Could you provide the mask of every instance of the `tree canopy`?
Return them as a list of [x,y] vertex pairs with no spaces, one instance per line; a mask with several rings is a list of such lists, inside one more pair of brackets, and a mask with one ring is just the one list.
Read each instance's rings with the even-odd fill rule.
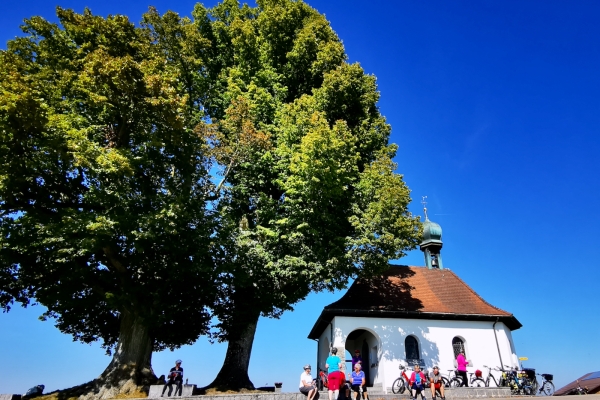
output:
[[[106,381],[123,382],[110,377],[131,364],[138,383],[151,374],[150,351],[186,344],[209,332],[214,339],[230,342],[225,363],[213,385],[225,387],[253,387],[246,373],[258,316],[276,317],[312,292],[343,288],[352,277],[377,274],[418,243],[420,224],[407,210],[411,195],[393,161],[397,147],[389,142],[390,128],[376,106],[379,98],[375,77],[365,73],[359,64],[348,64],[343,45],[323,15],[299,0],[257,0],[257,8],[227,0],[209,9],[197,3],[190,19],[150,9],[137,27],[124,16],[97,17],[87,10],[81,15],[58,7],[59,25],[34,16],[24,24],[25,37],[14,39],[0,55],[0,136],[0,300],[6,309],[16,300],[26,304],[31,298],[44,305],[60,330],[85,343],[100,339],[108,349],[116,348],[115,357],[104,375]],[[218,317],[217,324],[210,326],[210,316]],[[103,384],[109,389],[122,383]]]

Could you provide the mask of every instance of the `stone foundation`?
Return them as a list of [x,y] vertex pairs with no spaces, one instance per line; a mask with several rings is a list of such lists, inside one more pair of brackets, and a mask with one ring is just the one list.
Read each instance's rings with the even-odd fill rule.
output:
[[[179,399],[192,400],[306,400],[306,396],[300,393],[277,393],[273,392],[220,395],[211,395],[195,396],[191,397],[192,389],[196,385],[184,385],[183,396],[175,396]],[[478,399],[507,398],[511,397],[510,388],[451,388],[445,390],[446,399]],[[405,391],[403,395],[375,393],[369,393],[369,400],[406,400],[410,399],[409,391]],[[152,385],[150,391],[148,398],[154,398],[159,397],[162,392],[163,385]],[[320,399],[327,400],[328,396],[327,392],[320,392]],[[428,388],[426,394],[426,399],[431,400],[431,394]],[[191,388],[186,392],[186,386]],[[416,400],[420,400],[419,396]]]

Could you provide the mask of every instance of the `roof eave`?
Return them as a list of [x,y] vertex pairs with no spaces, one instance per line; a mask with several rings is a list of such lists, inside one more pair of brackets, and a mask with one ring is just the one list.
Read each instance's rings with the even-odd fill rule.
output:
[[502,322],[512,331],[521,328],[522,324],[512,315],[474,314],[465,314],[425,312],[397,310],[382,310],[360,309],[329,309],[325,308],[322,312],[308,335],[308,339],[317,339],[326,327],[332,320],[336,316],[366,317],[369,318],[396,318],[419,319],[448,319],[474,321],[493,321],[498,320]]

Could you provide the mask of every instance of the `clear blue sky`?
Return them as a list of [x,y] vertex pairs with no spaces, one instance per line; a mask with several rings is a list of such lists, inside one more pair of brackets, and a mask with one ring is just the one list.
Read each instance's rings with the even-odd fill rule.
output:
[[[600,147],[600,1],[415,1],[313,0],[308,3],[326,15],[345,44],[351,62],[359,61],[366,71],[377,76],[381,94],[380,109],[393,127],[392,141],[400,145],[397,162],[413,194],[412,212],[421,213],[420,196],[428,195],[430,218],[443,226],[443,264],[453,270],[489,303],[514,313],[524,326],[513,333],[518,356],[529,356],[528,366],[554,374],[557,388],[587,372],[600,370],[600,324],[597,311],[600,276],[600,257],[597,253],[600,226],[598,162]],[[49,391],[76,385],[96,378],[111,361],[99,347],[74,343],[50,323],[36,320],[42,308],[16,309],[0,317],[0,393],[23,393],[33,385],[43,383]],[[260,319],[249,374],[256,386],[282,381],[285,391],[295,391],[303,363],[315,364],[316,343],[305,338],[324,306],[338,299],[342,293],[312,295],[278,320]],[[18,28],[23,18],[38,14],[53,20],[56,4],[81,12],[87,4],[95,14],[125,14],[137,22],[150,3],[162,12],[171,9],[187,16],[193,8],[194,1],[100,0],[4,1],[0,18],[0,47],[20,33]],[[164,374],[179,357],[192,384],[207,385],[217,373],[225,354],[225,345],[211,345],[203,337],[195,345],[153,355],[154,372]],[[423,265],[422,254],[415,250],[397,264]]]

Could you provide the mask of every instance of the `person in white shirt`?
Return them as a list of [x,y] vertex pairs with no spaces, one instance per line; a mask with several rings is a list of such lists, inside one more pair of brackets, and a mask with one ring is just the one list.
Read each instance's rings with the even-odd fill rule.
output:
[[312,377],[311,372],[311,365],[304,365],[304,371],[300,377],[299,389],[301,393],[307,396],[307,400],[317,400],[319,396],[318,391]]

